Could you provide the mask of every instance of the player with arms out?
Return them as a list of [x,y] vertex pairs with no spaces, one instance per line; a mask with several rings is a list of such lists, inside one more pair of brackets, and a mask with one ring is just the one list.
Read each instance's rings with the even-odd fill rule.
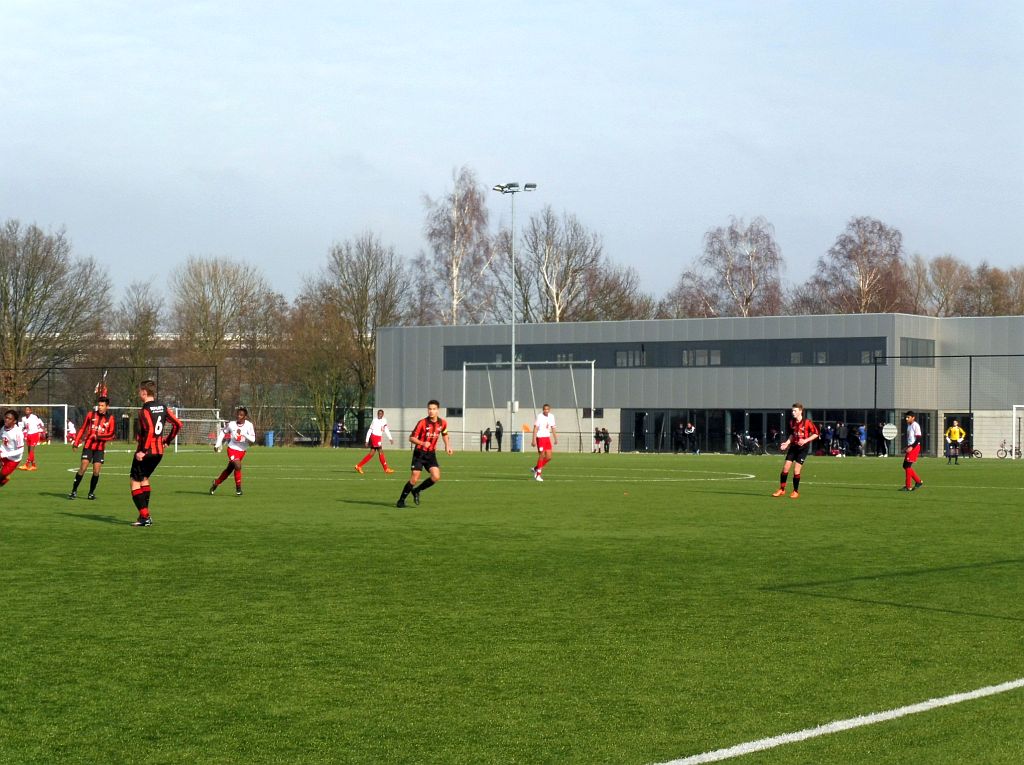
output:
[[382,445],[385,434],[390,443],[394,443],[383,409],[379,409],[376,416],[372,421],[367,432],[365,442],[371,451],[355,467],[355,471],[363,475],[363,468],[372,458],[376,451],[380,462],[387,475],[396,472],[388,466]]
[[116,433],[116,421],[113,414],[108,411],[109,399],[102,395],[97,402],[96,408],[88,413],[81,429],[77,433],[73,443],[73,449],[83,444],[80,467],[74,479],[73,486],[68,498],[75,499],[79,485],[90,463],[92,463],[93,469],[88,496],[88,500],[96,500],[95,493],[105,456],[105,445],[114,438]]
[[42,442],[45,431],[45,426],[43,422],[33,411],[32,407],[24,407],[24,415],[20,423],[28,450],[28,454],[24,464],[20,465],[17,469],[33,471],[37,470],[37,465],[35,457],[35,448]]
[[[395,507],[406,508],[405,499],[411,493],[415,504],[420,505],[420,494],[442,479],[436,456],[438,438],[443,439],[447,455],[453,455],[446,421],[439,417],[439,402],[435,400],[428,401],[427,417],[419,421],[408,439],[414,445],[411,466],[411,477],[404,487]],[[429,476],[422,484],[416,486],[423,469],[428,469]]]
[[798,498],[802,467],[810,451],[810,444],[819,437],[818,429],[811,420],[804,416],[804,406],[798,402],[792,405],[791,413],[792,417],[788,424],[788,436],[780,445],[780,450],[785,451],[786,455],[783,469],[780,475],[780,488],[771,495],[775,497],[785,496],[788,476],[790,469],[794,467],[793,490],[789,497],[794,499]]
[[226,436],[228,440],[228,464],[218,477],[210,486],[210,495],[214,494],[218,486],[233,473],[237,496],[242,496],[242,462],[250,445],[254,444],[256,440],[256,435],[253,425],[248,419],[248,410],[244,407],[238,407],[236,411],[236,420],[227,423],[220,431],[215,445],[214,450],[219,453]]
[[23,455],[25,443],[24,433],[17,419],[17,412],[12,409],[7,409],[4,414],[2,431],[0,429],[0,488],[10,481],[10,476],[18,467]]
[[550,405],[545,403],[542,408],[542,412],[536,417],[530,444],[537,448],[539,454],[537,462],[532,470],[535,481],[543,481],[542,472],[544,466],[550,462],[552,458],[553,445],[558,443],[555,418],[551,411]]
[[913,467],[920,456],[922,445],[922,433],[920,424],[916,422],[916,414],[912,411],[907,411],[904,416],[906,424],[906,438],[905,455],[903,466],[905,473],[905,485],[899,490],[910,492],[923,487],[923,482]]
[[152,380],[144,380],[140,385],[138,393],[143,403],[139,413],[137,427],[137,449],[134,455],[130,475],[130,484],[133,501],[140,514],[132,525],[136,527],[147,527],[152,525],[149,509],[151,493],[150,477],[160,463],[166,446],[173,442],[182,425],[171,409],[156,400],[156,383]]

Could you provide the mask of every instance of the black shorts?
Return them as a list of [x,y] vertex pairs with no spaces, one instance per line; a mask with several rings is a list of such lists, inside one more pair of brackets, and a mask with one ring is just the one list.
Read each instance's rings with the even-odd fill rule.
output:
[[794,443],[789,446],[786,452],[785,460],[788,461],[803,464],[810,452],[810,444],[806,444],[802,446]]
[[141,481],[150,477],[158,466],[162,458],[162,455],[145,455],[141,461],[134,457],[132,464],[130,475],[132,481]]
[[413,450],[411,466],[412,470],[429,470],[432,468],[439,468],[435,451],[431,451]]
[[105,453],[103,449],[95,449],[83,448],[81,454],[81,459],[94,463],[104,463]]

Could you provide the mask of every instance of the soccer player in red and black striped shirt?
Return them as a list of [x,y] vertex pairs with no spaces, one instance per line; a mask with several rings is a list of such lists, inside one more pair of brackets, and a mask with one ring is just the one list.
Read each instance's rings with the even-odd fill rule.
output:
[[786,484],[790,468],[794,466],[793,492],[789,496],[794,499],[799,498],[799,486],[803,464],[810,451],[810,444],[819,437],[818,428],[809,419],[804,416],[804,406],[800,403],[794,403],[791,411],[792,417],[788,425],[788,437],[779,447],[786,452],[786,459],[780,477],[780,488],[771,495],[779,498],[786,493]]
[[[406,497],[411,493],[415,504],[420,505],[420,493],[441,480],[441,474],[436,457],[437,441],[442,438],[448,455],[453,454],[448,433],[446,421],[439,417],[439,401],[431,400],[428,404],[428,416],[418,422],[409,438],[414,447],[411,468],[411,478],[405,485],[396,506],[404,509]],[[430,475],[421,485],[415,486],[423,469],[427,469]]]
[[166,446],[172,442],[181,428],[181,422],[170,408],[155,400],[156,386],[154,380],[145,380],[140,384],[139,395],[143,403],[139,413],[137,428],[137,447],[131,468],[130,478],[133,501],[139,511],[138,519],[131,525],[138,527],[152,526],[152,522],[149,511],[149,505],[151,490],[150,477],[160,462]]
[[116,422],[113,414],[108,411],[109,399],[104,395],[98,399],[96,409],[89,412],[81,429],[77,431],[73,444],[73,449],[83,444],[80,467],[74,479],[72,491],[68,494],[69,499],[76,499],[77,489],[90,463],[94,466],[90,484],[88,500],[96,500],[95,492],[104,460],[106,444],[114,438],[116,433]]

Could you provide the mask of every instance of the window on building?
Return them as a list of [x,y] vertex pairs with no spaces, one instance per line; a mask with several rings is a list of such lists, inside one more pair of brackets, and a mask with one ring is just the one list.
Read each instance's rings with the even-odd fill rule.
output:
[[795,365],[800,365],[804,363],[803,358],[803,352],[799,351],[792,351],[790,354],[790,364]]
[[583,409],[583,418],[588,420],[592,416],[596,418],[604,418],[604,412],[603,407],[595,407],[593,410],[593,415],[591,414],[591,410],[589,407]]
[[815,351],[814,358],[815,364],[820,365],[826,365],[828,362],[828,352],[823,350]]
[[556,356],[556,360],[560,362],[573,361],[574,359],[574,353],[558,353]]
[[684,367],[689,367],[694,365],[694,350],[683,350],[682,353],[681,365]]
[[710,366],[720,366],[722,361],[721,352],[720,350],[714,350],[714,349],[710,351],[709,362]]
[[451,417],[461,418],[463,415],[463,409],[460,407],[446,407],[446,417],[453,418]]
[[934,367],[935,345],[934,340],[900,337],[900,366],[925,367]]
[[616,367],[639,367],[644,366],[644,353],[640,350],[628,350],[626,351],[616,351]]
[[699,349],[695,351],[695,366],[708,366],[708,351],[705,349]]

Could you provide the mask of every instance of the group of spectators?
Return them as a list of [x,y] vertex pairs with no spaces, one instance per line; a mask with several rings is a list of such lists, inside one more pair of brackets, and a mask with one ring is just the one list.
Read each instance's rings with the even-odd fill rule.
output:
[[884,457],[888,456],[888,444],[883,435],[882,431],[884,423],[879,423],[870,427],[865,424],[849,424],[838,420],[834,425],[830,423],[826,423],[822,426],[820,439],[822,447],[822,455],[843,457],[850,456],[866,456],[868,452],[868,444],[869,440],[875,444],[875,451],[877,456]]

